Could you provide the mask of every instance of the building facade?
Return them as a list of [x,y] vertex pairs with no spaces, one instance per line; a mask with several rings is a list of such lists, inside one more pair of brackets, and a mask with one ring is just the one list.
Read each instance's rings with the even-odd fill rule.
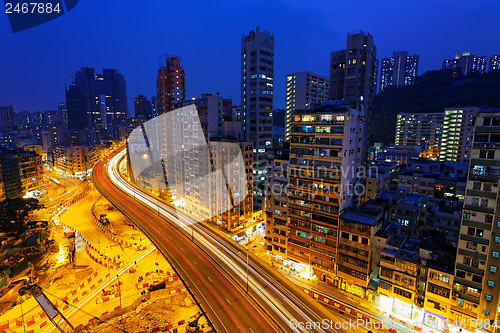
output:
[[241,38],[241,117],[244,140],[253,143],[254,155],[254,181],[253,188],[254,204],[259,207],[264,207],[267,154],[272,147],[272,119],[274,84],[274,37],[267,31],[262,31],[258,28]]
[[82,67],[81,70],[76,72],[74,78],[74,83],[70,85],[66,91],[66,104],[68,115],[68,124],[70,129],[79,129],[92,128],[100,130],[104,138],[119,139],[121,134],[120,127],[126,127],[128,116],[126,85],[124,76],[114,69],[103,69],[103,73],[99,74],[92,68]]
[[37,190],[43,187],[43,170],[42,157],[32,152],[24,151],[12,151],[0,154],[0,164],[3,187],[4,188],[0,191],[6,199],[17,198],[27,195],[31,191]]
[[181,57],[172,54],[165,59],[165,65],[160,66],[158,70],[157,81],[157,96],[156,103],[157,113],[160,114],[173,110],[175,104],[185,100],[186,98],[185,71],[180,64]]
[[348,208],[342,212],[340,216],[339,237],[337,265],[337,275],[340,281],[339,286],[341,289],[364,298],[370,290],[375,291],[375,287],[370,286],[376,266],[377,260],[375,256],[375,234],[384,226],[385,216],[385,211],[383,205],[378,205],[373,202],[368,202],[358,208]]
[[0,106],[0,126],[13,126],[16,124],[15,120],[15,116],[12,104],[7,106]]
[[286,122],[285,141],[289,141],[290,133],[290,122],[292,113],[296,110],[309,110],[314,107],[321,106],[322,102],[328,99],[328,78],[323,76],[306,71],[293,73],[286,76],[286,100],[285,104]]
[[472,143],[474,131],[474,124],[479,108],[475,107],[468,107],[464,108],[447,108],[444,112],[443,125],[441,137],[441,143],[440,147],[439,160],[444,161],[467,161],[471,158]]
[[288,208],[287,204],[288,200],[289,156],[289,144],[285,142],[285,147],[276,149],[268,155],[269,157],[267,177],[266,200],[266,241],[267,249],[275,254],[286,258],[287,244],[287,226]]
[[438,112],[436,113],[402,113],[398,114],[397,118],[395,140],[395,145],[417,145],[422,146],[428,156],[431,158],[438,159],[441,143],[441,136],[444,117],[443,112]]
[[345,208],[355,205],[357,200],[354,189],[359,182],[353,168],[359,164],[361,151],[357,140],[362,132],[359,111],[347,105],[336,105],[302,113],[298,112],[292,115],[290,139],[290,165],[288,207],[288,234],[287,255],[288,259],[311,266],[317,277],[333,284],[338,284],[336,273],[336,264],[339,230],[339,215]]
[[457,51],[456,54],[455,59],[447,59],[443,61],[442,67],[443,69],[458,70],[462,75],[466,75],[471,72],[481,73],[485,73],[487,69],[487,56],[476,57],[473,52],[463,52]]
[[368,155],[371,118],[371,112],[373,97],[376,90],[377,63],[376,56],[376,47],[374,43],[373,38],[370,34],[361,31],[354,33],[348,34],[347,38],[346,49],[337,51],[331,53],[330,60],[329,99],[334,100],[348,100],[351,106],[361,111],[363,116],[362,132],[358,138],[362,144],[361,150],[362,162],[356,165],[360,166],[365,164]]
[[[500,152],[499,148],[500,113],[495,111],[490,113],[481,113],[476,121],[475,132],[470,162],[470,169],[467,184],[464,209],[462,217],[453,285],[451,312],[453,319],[479,322],[484,324],[487,319],[491,324],[497,319],[499,302],[500,286],[498,275],[500,263],[500,232],[498,194],[498,185],[500,181]],[[486,331],[492,331],[491,326],[481,328]]]
[[390,58],[384,58],[381,62],[380,85],[380,91],[382,91],[389,86],[398,87],[406,85],[412,85],[418,73],[419,55],[408,55],[408,51],[393,51],[393,56]]
[[151,102],[144,96],[142,95],[137,96],[139,97],[134,98],[134,117],[137,119],[147,120],[152,119],[153,115],[153,110]]
[[492,55],[489,60],[489,68],[488,70],[489,72],[500,69],[500,55]]
[[68,175],[84,179],[88,174],[88,172],[93,166],[102,157],[100,145],[79,145],[77,146],[72,145],[68,146],[56,146],[53,153],[54,155],[54,169],[58,170]]

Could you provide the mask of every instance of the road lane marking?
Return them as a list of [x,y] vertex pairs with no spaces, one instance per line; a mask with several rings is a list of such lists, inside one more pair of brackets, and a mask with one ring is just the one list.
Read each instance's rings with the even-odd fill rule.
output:
[[231,303],[226,297],[226,301],[227,301],[230,306],[231,304]]
[[195,265],[196,265],[196,262],[193,260],[192,260]]
[[210,277],[207,276],[207,278],[212,284],[212,279],[211,281]]
[[250,326],[249,329],[252,333],[254,333],[254,332]]

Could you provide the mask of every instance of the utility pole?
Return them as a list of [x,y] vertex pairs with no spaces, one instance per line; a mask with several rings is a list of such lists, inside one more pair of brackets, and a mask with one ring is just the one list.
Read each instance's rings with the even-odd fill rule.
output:
[[120,283],[119,276],[117,273],[116,278],[117,276],[118,286],[119,296],[120,306],[121,318],[120,323],[120,327],[122,327],[123,323],[123,314],[122,299]]

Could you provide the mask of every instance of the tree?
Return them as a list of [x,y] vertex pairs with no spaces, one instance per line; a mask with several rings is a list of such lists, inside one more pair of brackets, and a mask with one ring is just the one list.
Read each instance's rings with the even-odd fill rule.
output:
[[16,198],[14,199],[7,199],[0,203],[0,229],[4,232],[13,232],[20,233],[24,232],[27,228],[26,224],[30,214],[33,211],[44,208],[44,206],[38,203],[37,199],[30,198],[26,199],[22,198]]

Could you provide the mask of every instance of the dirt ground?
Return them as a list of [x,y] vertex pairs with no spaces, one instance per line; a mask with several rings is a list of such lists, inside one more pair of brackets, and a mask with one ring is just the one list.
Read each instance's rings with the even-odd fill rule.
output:
[[[125,309],[123,314],[118,310],[112,313],[106,318],[102,318],[103,323],[97,324],[90,324],[83,328],[81,332],[99,332],[106,333],[119,332],[121,328],[128,332],[136,332],[145,331],[149,332],[154,328],[159,327],[161,332],[167,325],[172,324],[172,328],[178,327],[179,332],[184,332],[187,324],[191,321],[193,316],[198,316],[200,310],[186,291],[180,294],[170,295],[168,290],[159,290],[150,293],[141,299],[139,299],[131,306]],[[200,318],[199,322],[200,326],[205,323],[205,318]],[[176,324],[181,320],[185,320],[185,323],[179,326]]]

